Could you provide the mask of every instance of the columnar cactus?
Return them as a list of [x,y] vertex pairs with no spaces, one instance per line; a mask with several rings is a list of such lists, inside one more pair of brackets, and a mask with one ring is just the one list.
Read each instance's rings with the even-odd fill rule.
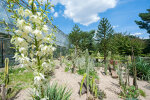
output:
[[4,78],[4,82],[6,89],[9,82],[9,66],[8,68],[9,62],[9,58],[6,58],[5,61],[5,65]]

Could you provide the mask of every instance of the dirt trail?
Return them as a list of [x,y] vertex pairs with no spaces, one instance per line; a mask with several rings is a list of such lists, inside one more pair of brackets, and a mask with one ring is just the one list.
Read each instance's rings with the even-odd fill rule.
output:
[[66,85],[68,88],[72,90],[71,100],[86,100],[86,95],[84,95],[80,97],[78,93],[79,92],[79,88],[80,88],[79,82],[81,82],[82,78],[83,77],[77,74],[73,74],[69,72],[64,72],[64,69],[62,68],[58,68],[60,69],[56,69],[55,74],[55,78],[52,79],[51,82],[57,82],[62,85]]

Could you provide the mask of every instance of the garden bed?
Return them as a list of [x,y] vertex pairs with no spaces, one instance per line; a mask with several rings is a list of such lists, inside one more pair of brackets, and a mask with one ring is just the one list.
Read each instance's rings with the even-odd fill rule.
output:
[[[79,94],[79,90],[80,86],[79,82],[81,82],[83,76],[79,75],[76,73],[74,74],[70,72],[65,72],[65,65],[63,65],[63,66],[55,70],[55,74],[52,78],[50,82],[50,84],[54,83],[58,82],[57,83],[62,85],[66,85],[69,90],[70,88],[72,92],[71,99],[72,100],[86,100],[86,96],[88,96],[85,94],[81,96]],[[106,100],[121,100],[123,99],[119,98],[120,89],[118,79],[114,79],[109,75],[104,75],[102,74],[103,70],[103,68],[99,68],[99,70],[97,70],[99,78],[100,78],[98,87],[105,92],[106,96],[107,97],[103,99]],[[148,82],[144,81],[139,81],[138,79],[138,87],[144,91],[145,91],[146,95],[146,97],[145,98],[140,96],[139,98],[142,100],[150,100],[150,89],[146,87],[150,86],[150,84]],[[15,96],[14,100],[29,100],[30,98],[30,88],[27,88],[22,90]],[[133,77],[132,79],[130,76],[130,84],[132,84]],[[57,60],[56,63],[58,63]],[[58,66],[60,65],[55,65]]]

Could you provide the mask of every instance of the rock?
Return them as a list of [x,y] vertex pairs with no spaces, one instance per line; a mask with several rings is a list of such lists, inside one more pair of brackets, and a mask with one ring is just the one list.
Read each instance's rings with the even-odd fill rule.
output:
[[56,65],[55,69],[59,69],[61,67],[57,65]]
[[96,84],[99,84],[99,80],[97,78],[95,81]]
[[101,75],[106,75],[105,72],[100,72],[103,74]]
[[118,76],[116,72],[117,71],[111,70],[112,79],[113,78],[118,78]]
[[87,99],[88,100],[95,100],[93,96],[90,94],[89,95]]

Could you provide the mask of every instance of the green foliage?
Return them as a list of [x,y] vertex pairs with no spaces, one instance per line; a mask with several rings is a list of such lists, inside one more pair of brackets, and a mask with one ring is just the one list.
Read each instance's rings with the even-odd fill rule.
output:
[[93,95],[94,96],[97,98],[98,97],[97,92],[98,92],[98,88],[95,82],[95,78],[93,76],[90,81],[90,91]]
[[95,46],[93,37],[94,37],[95,30],[92,30],[88,32],[86,31],[81,31],[78,25],[75,25],[72,30],[72,31],[69,35],[69,40],[71,44],[70,43],[71,47],[73,46],[77,49],[79,49],[83,51],[85,51],[87,49],[90,51],[94,51],[95,50]]
[[108,65],[109,64],[105,64],[104,67],[104,71],[107,76]]
[[[141,57],[137,57],[136,59],[135,66],[136,64],[137,76],[138,77],[144,80],[150,80],[150,64],[146,63]],[[130,72],[133,76],[133,69],[132,71],[133,67],[131,63],[129,66],[130,70]]]
[[99,24],[98,26],[97,37],[96,36],[97,40],[98,42],[99,40],[100,45],[99,43],[100,46],[98,47],[102,47],[100,49],[104,54],[104,61],[106,64],[106,59],[108,51],[109,51],[110,43],[110,38],[114,31],[112,27],[107,18],[102,18],[102,19]]
[[150,39],[144,39],[145,45],[145,49],[144,47],[143,53],[144,53],[146,57],[150,57]]
[[[94,70],[90,70],[89,72],[89,76],[94,77],[97,79],[99,79],[97,72]],[[84,75],[86,72],[86,70],[84,69],[81,69],[77,70],[77,73],[80,75]]]
[[65,72],[67,72],[71,69],[70,68],[66,66],[65,68]]
[[78,69],[77,72],[79,75],[85,75],[83,74],[87,71],[84,69]]
[[90,51],[94,51],[95,49],[94,41],[93,37],[94,37],[95,30],[92,30],[88,32],[84,32],[82,31],[80,36],[81,38],[80,39],[79,48],[83,51],[85,51],[87,49]]
[[138,89],[140,95],[144,97],[146,97],[146,93],[141,89]]
[[133,99],[131,100],[136,99],[137,99],[139,95],[146,97],[145,96],[145,92],[144,91],[140,89],[136,89],[135,86],[128,86],[126,87],[122,87],[121,86],[122,90],[120,94],[121,97],[125,99]]
[[134,54],[137,55],[141,54],[143,49],[145,48],[145,42],[141,39],[137,37],[128,35],[125,34],[127,33],[115,33],[117,34],[113,34],[113,37],[112,35],[110,42],[111,40],[110,45],[111,45],[110,47],[110,51],[112,51],[112,54],[128,55],[130,55],[132,54],[132,52],[131,48],[133,47],[134,51]]
[[66,58],[66,60],[65,58],[63,62],[65,63],[66,67],[65,68],[65,72],[69,72],[67,71],[71,70],[72,64],[72,62]]
[[68,37],[71,44],[77,48],[79,44],[81,37],[80,38],[81,32],[81,31],[78,25],[75,24],[70,34],[69,33],[69,37]]
[[[15,96],[13,95],[17,95],[15,94],[22,89],[29,88],[33,82],[33,73],[26,70],[26,68],[17,68],[9,67],[9,82],[7,86],[8,87],[7,98],[11,98]],[[4,72],[0,72],[0,79],[4,80],[3,73]]]
[[[71,90],[68,90],[66,86],[58,86],[58,84],[56,83],[51,85],[46,86],[44,92],[43,90],[44,94],[44,97],[48,97],[44,99],[46,99],[47,100],[70,100],[70,97],[72,93],[71,94]],[[43,99],[42,97],[42,93],[36,94],[36,91],[33,96],[32,94],[32,96],[33,100],[39,100]]]
[[140,27],[138,28],[145,29],[148,31],[146,32],[150,34],[150,18],[149,20],[150,16],[150,9],[147,9],[148,13],[139,13],[139,17],[143,20],[141,21],[135,21],[138,26]]
[[84,82],[86,78],[87,74],[85,73],[81,82],[80,89],[80,96],[81,94]]

